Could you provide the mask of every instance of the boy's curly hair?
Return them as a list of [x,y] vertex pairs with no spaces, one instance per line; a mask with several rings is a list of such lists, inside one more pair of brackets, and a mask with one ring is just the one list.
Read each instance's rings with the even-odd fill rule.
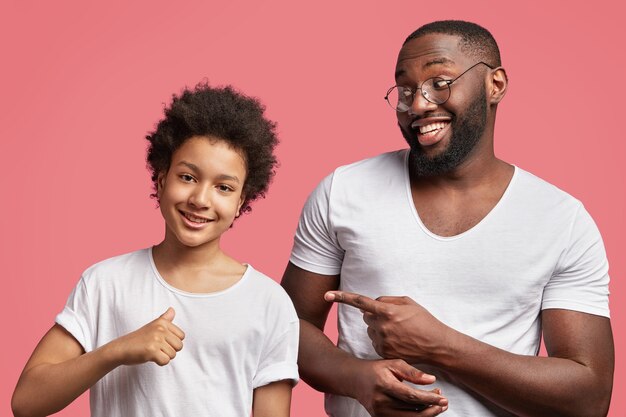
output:
[[169,170],[173,154],[185,141],[195,136],[205,136],[223,140],[242,154],[246,164],[247,175],[243,189],[244,198],[241,213],[251,211],[250,203],[260,197],[264,197],[275,172],[277,161],[273,152],[278,142],[275,131],[276,124],[264,117],[265,106],[255,98],[249,97],[237,91],[231,86],[214,88],[205,83],[200,83],[192,90],[185,88],[179,96],[173,95],[172,104],[164,110],[165,117],[158,124],[155,131],[145,136],[149,143],[146,159],[153,183],[154,191],[151,197],[157,198],[157,183],[159,174]]

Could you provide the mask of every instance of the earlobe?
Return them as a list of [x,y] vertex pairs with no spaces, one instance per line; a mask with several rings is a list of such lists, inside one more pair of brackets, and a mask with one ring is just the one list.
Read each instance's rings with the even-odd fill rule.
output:
[[508,84],[508,78],[505,69],[502,67],[497,67],[492,73],[490,87],[490,104],[498,104],[503,98],[506,93],[507,88]]
[[160,200],[164,186],[165,180],[165,174],[163,173],[159,173],[157,179],[157,198]]
[[238,206],[235,218],[238,218],[241,214],[241,207],[242,207],[245,200],[245,196],[242,195]]

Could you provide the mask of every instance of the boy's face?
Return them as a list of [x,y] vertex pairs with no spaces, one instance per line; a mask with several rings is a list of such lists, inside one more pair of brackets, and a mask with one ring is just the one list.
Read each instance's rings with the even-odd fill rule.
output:
[[225,141],[215,138],[191,137],[173,154],[169,171],[160,175],[158,181],[158,195],[161,211],[166,223],[166,231],[165,242],[192,247],[218,244],[221,234],[229,228],[237,216],[244,200],[242,192],[246,177],[246,166],[244,160],[238,151],[232,148]]

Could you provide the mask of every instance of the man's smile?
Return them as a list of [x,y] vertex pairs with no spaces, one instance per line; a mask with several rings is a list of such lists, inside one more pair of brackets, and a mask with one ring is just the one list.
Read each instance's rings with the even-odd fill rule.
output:
[[423,146],[430,146],[442,140],[448,127],[451,123],[450,120],[437,120],[419,119],[411,123],[411,128],[416,134],[418,142]]

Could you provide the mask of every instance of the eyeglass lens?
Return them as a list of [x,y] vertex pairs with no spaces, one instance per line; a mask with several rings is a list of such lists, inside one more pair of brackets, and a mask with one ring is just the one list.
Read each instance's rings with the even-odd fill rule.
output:
[[[437,104],[442,104],[449,98],[450,92],[448,82],[438,77],[434,77],[425,81],[418,90],[427,101]],[[389,91],[386,97],[391,107],[400,112],[408,111],[412,104],[416,93],[411,88],[400,86],[394,86]]]

